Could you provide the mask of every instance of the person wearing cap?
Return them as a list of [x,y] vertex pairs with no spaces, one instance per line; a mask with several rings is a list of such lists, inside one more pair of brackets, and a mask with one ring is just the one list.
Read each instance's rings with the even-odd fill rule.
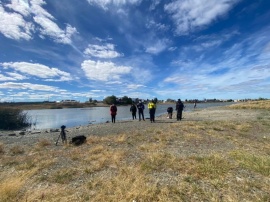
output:
[[182,117],[182,112],[184,108],[184,106],[181,100],[182,99],[178,99],[177,103],[176,104],[177,117],[177,121],[181,121]]
[[137,106],[139,118],[139,121],[141,121],[141,117],[143,121],[145,121],[144,116],[144,108],[145,108],[143,103],[141,102],[143,101],[139,101],[138,105]]

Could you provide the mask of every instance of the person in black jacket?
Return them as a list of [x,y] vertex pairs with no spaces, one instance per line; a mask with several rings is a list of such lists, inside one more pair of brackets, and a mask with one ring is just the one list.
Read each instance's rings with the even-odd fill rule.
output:
[[177,103],[176,104],[177,117],[177,121],[181,121],[182,117],[182,112],[184,108],[184,105],[181,100],[182,99],[178,99]]
[[137,105],[139,117],[139,121],[141,121],[141,116],[143,120],[144,121],[145,121],[144,116],[144,108],[145,108],[143,103],[141,102],[143,101],[139,101],[138,105]]
[[130,113],[131,111],[133,120],[136,119],[136,115],[137,109],[135,105],[136,104],[132,104],[130,108]]

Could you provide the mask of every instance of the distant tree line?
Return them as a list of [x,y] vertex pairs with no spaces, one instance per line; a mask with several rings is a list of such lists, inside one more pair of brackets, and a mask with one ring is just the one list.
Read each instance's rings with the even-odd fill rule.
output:
[[[123,96],[122,98],[118,98],[114,95],[110,96],[107,96],[103,101],[104,104],[110,104],[108,105],[115,103],[113,104],[124,105],[131,105],[133,103],[138,103],[140,99],[139,98],[133,99],[127,96]],[[152,100],[156,103],[160,101],[156,98],[155,98]],[[147,102],[150,100],[147,100],[149,99],[145,100]]]
[[111,96],[106,97],[103,101],[103,103],[108,104],[121,104],[126,105],[131,104],[133,103],[132,98],[130,98],[126,96],[125,96],[121,98],[117,98],[117,97],[113,95]]

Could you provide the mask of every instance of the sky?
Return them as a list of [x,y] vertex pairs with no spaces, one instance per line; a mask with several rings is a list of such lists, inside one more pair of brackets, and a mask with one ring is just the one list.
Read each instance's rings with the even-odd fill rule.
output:
[[114,95],[118,97],[128,96],[132,98],[151,99],[156,98],[160,100],[173,99],[247,99],[270,98],[270,0],[265,0],[0,0],[0,102],[47,101],[59,101],[69,99],[84,102],[90,99],[101,100],[108,96]]

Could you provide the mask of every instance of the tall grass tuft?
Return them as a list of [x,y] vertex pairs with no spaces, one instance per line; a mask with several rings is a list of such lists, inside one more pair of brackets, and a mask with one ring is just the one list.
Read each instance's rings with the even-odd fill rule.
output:
[[30,118],[26,115],[28,114],[24,112],[20,109],[10,108],[0,108],[0,129],[8,130],[21,129],[27,127],[31,125],[29,119]]
[[0,155],[3,154],[4,154],[4,147],[3,143],[0,142]]

